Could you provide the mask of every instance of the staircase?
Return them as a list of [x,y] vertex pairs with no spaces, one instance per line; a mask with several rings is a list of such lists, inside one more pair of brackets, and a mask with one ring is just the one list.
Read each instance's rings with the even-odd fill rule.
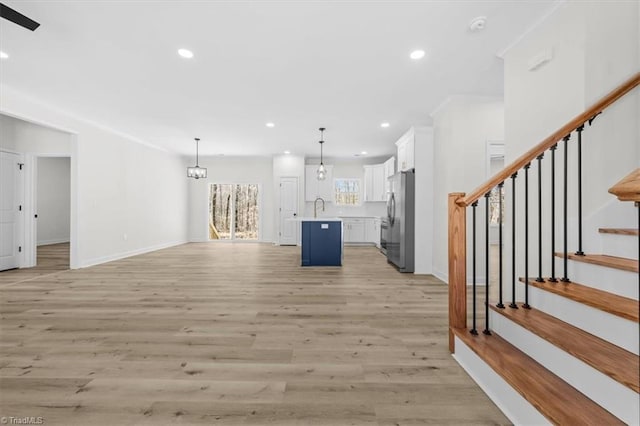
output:
[[[580,144],[584,127],[608,106],[640,84],[640,73],[634,76],[470,194],[454,193],[449,196],[449,293],[450,349],[456,359],[492,399],[515,424],[546,424],[587,425],[640,424],[640,365],[639,288],[640,169],[634,171],[610,189],[629,214],[620,219],[619,228],[605,227],[585,230],[599,234],[601,253],[582,253],[581,186],[578,219],[579,244],[575,254],[567,249],[567,189],[564,185],[563,223],[555,224],[555,188],[551,189],[551,223],[542,223],[543,214],[529,216],[538,206],[528,192],[529,173],[541,183],[541,160],[546,153],[554,161],[558,143],[564,143],[564,159],[571,134],[576,131]],[[513,192],[510,201],[513,248],[510,259],[500,246],[500,265],[512,264],[513,280],[504,279],[501,272],[498,290],[476,285],[476,270],[489,243],[477,222],[478,207],[494,187],[503,187],[508,182]],[[473,303],[472,326],[467,327],[467,266],[472,265],[470,293]],[[551,253],[542,253],[543,234],[552,247]],[[515,202],[518,189],[524,189],[525,196],[523,205]],[[524,233],[520,232],[523,220],[515,212],[524,206]],[[530,222],[538,222],[539,236],[528,228]],[[567,160],[560,182],[567,181]],[[543,258],[547,263],[546,270],[551,276],[543,276]],[[472,211],[471,224],[467,223],[467,207]],[[514,248],[525,244],[524,256]],[[467,240],[468,227],[473,237],[471,245]],[[541,184],[537,199],[542,207]],[[516,271],[525,271],[526,276],[516,277]],[[523,173],[525,181],[523,187],[518,186]],[[486,260],[486,283],[490,263]],[[552,187],[556,176],[552,165]]]

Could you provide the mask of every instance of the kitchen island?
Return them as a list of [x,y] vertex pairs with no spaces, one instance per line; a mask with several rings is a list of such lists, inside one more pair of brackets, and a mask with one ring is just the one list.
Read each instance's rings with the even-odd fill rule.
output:
[[300,218],[302,225],[302,241],[301,266],[342,266],[343,248],[343,231],[342,220],[339,218]]

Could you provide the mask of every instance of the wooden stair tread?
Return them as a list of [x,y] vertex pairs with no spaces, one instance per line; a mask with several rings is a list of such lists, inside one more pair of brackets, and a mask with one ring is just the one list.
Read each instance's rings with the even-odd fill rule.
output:
[[640,392],[640,359],[637,355],[541,311],[536,309],[514,309],[510,308],[500,309],[492,305],[492,309],[570,354],[636,392]]
[[640,202],[640,168],[637,168],[624,178],[609,189],[609,193],[616,195],[620,201],[631,201]]
[[[636,322],[640,322],[640,311],[638,301],[633,299],[621,296],[574,282],[567,283],[561,282],[552,282],[546,279],[542,282],[535,281],[535,278],[530,278],[529,284],[535,287],[575,301],[617,316]],[[519,281],[524,282],[524,278],[521,277]]]
[[640,234],[639,230],[634,228],[599,228],[599,233],[613,234],[626,235],[635,236],[639,236]]
[[[634,259],[625,258],[600,254],[595,254],[577,255],[573,253],[568,253],[568,258],[575,261],[603,266],[633,272],[638,272],[638,261]],[[557,252],[555,256],[563,258],[563,253]]]
[[552,423],[565,425],[582,424],[588,424],[611,425],[624,423],[527,355],[495,333],[490,336],[486,336],[481,333],[475,337],[465,329],[452,329],[453,333],[459,338],[524,398]]

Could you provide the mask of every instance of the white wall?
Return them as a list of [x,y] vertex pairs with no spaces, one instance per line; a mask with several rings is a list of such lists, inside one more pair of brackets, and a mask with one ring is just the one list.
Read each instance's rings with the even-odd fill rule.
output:
[[415,137],[414,158],[415,172],[415,251],[414,270],[416,274],[433,274],[434,227],[434,179],[436,172],[434,158],[434,132],[432,127],[414,127]]
[[[360,179],[361,183],[360,189],[361,189],[360,199],[364,201],[364,165],[380,164],[387,160],[389,157],[375,158],[361,158],[350,159],[324,159],[324,163],[333,166],[332,179],[341,178]],[[382,217],[386,216],[386,202],[363,202],[358,206],[336,206],[333,200],[325,200],[325,210],[322,214],[325,216],[361,216]],[[313,216],[314,202],[306,202],[305,207],[304,216]],[[320,159],[308,158],[305,164],[314,165],[319,165]]]
[[[187,238],[187,180],[185,176],[184,161],[176,155],[146,145],[127,135],[68,114],[51,106],[42,104],[6,86],[1,86],[2,103],[0,112],[73,133],[70,144],[71,154],[71,267],[82,267],[185,242]],[[44,154],[48,151],[48,141],[43,141]]]
[[69,242],[70,238],[70,208],[71,204],[70,189],[70,172],[71,162],[69,157],[40,157],[37,161],[37,182],[36,187],[37,197],[36,210],[38,215],[37,224],[37,246],[42,245]]
[[[435,191],[434,202],[434,275],[443,280],[448,282],[448,194],[452,192],[470,192],[487,179],[487,141],[498,141],[504,139],[504,108],[501,100],[472,97],[455,96],[433,114],[434,124]],[[484,200],[480,201],[477,214],[477,223],[480,228],[484,222]],[[484,281],[484,258],[478,258],[477,274],[479,282]],[[468,212],[468,239],[471,243],[471,208]],[[471,267],[469,263],[468,268],[468,279],[471,280]],[[484,235],[483,229],[478,235]],[[478,239],[478,244],[485,240]]]
[[72,149],[72,136],[70,133],[61,131],[15,118],[4,114],[0,114],[0,147],[7,150],[16,151],[23,153],[38,154],[44,154],[71,155]]
[[[640,69],[639,36],[639,2],[588,2],[568,1],[550,17],[505,54],[505,83],[506,163],[510,162],[587,108],[598,99]],[[585,223],[585,252],[592,251],[597,237],[597,223],[590,219],[600,216],[603,208],[610,203],[617,203],[606,190],[640,164],[640,134],[638,120],[640,113],[640,90],[636,89],[633,93],[620,100],[597,118],[591,127],[587,125],[583,135],[583,208]],[[575,228],[577,213],[576,190],[576,136],[574,132],[569,148],[569,252],[577,249],[577,235]],[[526,66],[530,58],[545,49],[552,49],[555,55],[551,61],[534,71],[529,71]],[[549,275],[551,246],[546,232],[543,242],[544,261],[543,275]],[[543,186],[549,188],[549,161],[543,163]],[[556,219],[558,236],[562,235],[561,222],[562,209],[557,203]],[[549,191],[546,191],[543,206],[547,219],[549,214]],[[555,164],[563,164],[563,144],[560,144]],[[532,226],[530,239],[537,238],[537,228]],[[538,260],[534,250],[530,258],[530,264]],[[562,184],[560,167],[557,173],[557,183]],[[522,275],[523,264],[519,262],[517,275]],[[555,248],[560,249],[563,243],[557,238]],[[532,166],[532,173],[537,179],[537,168]],[[518,257],[522,258],[522,250],[518,246]],[[549,229],[548,218],[542,226]],[[529,189],[534,192],[538,190],[535,184]],[[519,200],[523,199],[519,190]]]
[[[259,184],[260,209],[259,240],[265,242],[274,242],[275,214],[276,210],[274,192],[273,159],[265,157],[201,157],[199,162],[201,167],[205,167],[209,170],[207,179],[188,179],[189,204],[189,240],[195,242],[208,241],[208,211],[209,207],[208,192],[209,184],[214,183],[239,184]],[[187,165],[193,165],[193,158],[183,159],[183,165],[182,169],[186,171]]]

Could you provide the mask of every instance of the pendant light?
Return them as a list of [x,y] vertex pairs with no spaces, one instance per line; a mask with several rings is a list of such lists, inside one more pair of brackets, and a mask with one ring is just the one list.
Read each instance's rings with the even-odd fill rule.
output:
[[207,168],[203,168],[199,167],[198,148],[200,138],[195,138],[196,144],[196,163],[195,167],[187,167],[187,177],[198,179],[207,177]]
[[326,169],[323,163],[323,143],[324,145],[323,134],[325,128],[319,128],[319,129],[321,133],[321,137],[319,142],[321,150],[321,159],[320,164],[317,170],[317,178],[318,180],[322,180],[326,179]]

